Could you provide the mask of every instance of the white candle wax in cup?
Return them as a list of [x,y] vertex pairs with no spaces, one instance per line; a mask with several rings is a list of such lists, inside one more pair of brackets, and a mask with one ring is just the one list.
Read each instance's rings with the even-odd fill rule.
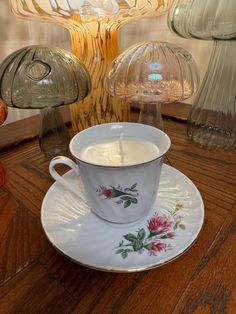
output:
[[119,139],[119,146],[121,159],[121,163],[123,166],[124,162],[124,152],[123,145],[124,133],[121,133]]
[[101,140],[95,143],[90,145],[82,150],[81,155],[82,159],[88,162],[101,165],[116,166],[140,164],[157,158],[160,154],[158,147],[154,144],[147,140],[138,138],[130,137],[125,137],[121,135],[120,137],[114,137],[107,139]]

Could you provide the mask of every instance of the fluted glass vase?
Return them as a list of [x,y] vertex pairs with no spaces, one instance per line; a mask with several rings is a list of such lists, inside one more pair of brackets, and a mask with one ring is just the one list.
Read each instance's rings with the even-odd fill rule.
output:
[[41,109],[40,146],[44,154],[51,158],[60,154],[66,154],[68,149],[69,140],[69,136],[59,111],[57,108],[64,105],[68,105],[85,98],[91,90],[91,83],[89,74],[86,68],[78,59],[75,55],[64,49],[41,45],[33,45],[24,47],[10,54],[0,65],[0,96],[9,107],[24,109]]
[[236,85],[236,0],[204,0],[175,0],[168,16],[168,24],[170,29],[178,35],[185,38],[191,38],[209,40],[214,40],[214,45],[208,67],[196,100],[190,113],[188,119],[188,136],[194,142],[202,147],[227,149],[236,147],[236,133],[235,129],[236,123],[235,103]]
[[190,53],[184,49],[174,44],[166,42],[150,41],[139,43],[128,48],[113,61],[108,77],[108,92],[112,95],[130,102],[136,106],[140,106],[140,113],[138,122],[154,126],[163,130],[163,122],[161,112],[161,104],[166,103],[171,103],[175,101],[181,101],[190,97],[196,92],[199,84],[198,73],[195,62]]
[[220,40],[214,41],[214,45],[209,65],[197,97],[188,118],[188,125],[187,132],[189,137],[196,143],[202,146],[210,148],[221,148],[225,149],[234,147],[236,144],[236,56],[236,40],[230,40],[224,41]]

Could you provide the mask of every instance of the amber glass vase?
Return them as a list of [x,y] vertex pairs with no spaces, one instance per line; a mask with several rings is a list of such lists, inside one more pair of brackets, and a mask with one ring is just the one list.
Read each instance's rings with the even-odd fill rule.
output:
[[198,0],[175,0],[168,16],[168,24],[171,30],[182,37],[209,40],[214,40],[213,48],[209,64],[204,78],[198,94],[188,118],[188,134],[189,138],[199,145],[203,147],[214,149],[218,148],[223,149],[236,148],[236,56],[236,0],[208,0],[204,1]]
[[106,122],[119,121],[125,121],[129,120],[129,104],[119,99],[112,98],[106,91],[106,80],[109,66],[114,58],[119,54],[118,39],[118,32],[122,24],[126,23],[132,19],[136,19],[142,16],[153,14],[159,14],[168,10],[173,0],[145,0],[129,1],[103,0],[99,1],[93,0],[27,0],[10,0],[11,6],[11,10],[17,15],[21,17],[45,19],[61,25],[65,27],[70,31],[72,42],[72,51],[86,66],[90,74],[92,81],[92,93],[81,103],[71,105],[71,116],[74,133],[92,125]]

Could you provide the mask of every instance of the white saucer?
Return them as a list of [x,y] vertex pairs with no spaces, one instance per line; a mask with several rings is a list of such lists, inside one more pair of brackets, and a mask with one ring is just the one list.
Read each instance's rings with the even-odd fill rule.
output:
[[[185,175],[173,168],[164,164],[162,170],[158,196],[154,206],[147,216],[137,222],[129,224],[115,224],[103,221],[95,215],[75,196],[58,183],[54,183],[48,191],[43,201],[41,215],[42,224],[49,241],[64,255],[74,261],[85,266],[105,271],[126,272],[142,271],[162,265],[176,258],[185,252],[196,239],[202,227],[204,219],[204,206],[200,193],[192,182]],[[81,182],[75,178],[75,174],[71,171],[65,174],[67,180],[81,188]]]

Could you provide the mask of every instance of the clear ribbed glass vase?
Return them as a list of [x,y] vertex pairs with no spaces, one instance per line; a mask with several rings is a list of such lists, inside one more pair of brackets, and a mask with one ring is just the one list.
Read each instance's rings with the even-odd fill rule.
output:
[[154,126],[163,130],[163,123],[161,113],[161,104],[184,100],[192,96],[198,88],[199,84],[199,79],[196,64],[190,53],[184,49],[174,44],[166,42],[150,41],[139,43],[128,48],[113,61],[108,77],[108,91],[112,96],[120,98],[130,102],[135,106],[140,106],[140,113],[138,122]]
[[194,38],[214,41],[214,45],[208,67],[197,97],[190,112],[188,119],[188,135],[191,140],[200,146],[212,149],[227,149],[236,147],[236,56],[236,0],[208,0],[204,1],[200,0],[175,0],[168,16],[168,24],[170,29],[181,37],[188,38]]

